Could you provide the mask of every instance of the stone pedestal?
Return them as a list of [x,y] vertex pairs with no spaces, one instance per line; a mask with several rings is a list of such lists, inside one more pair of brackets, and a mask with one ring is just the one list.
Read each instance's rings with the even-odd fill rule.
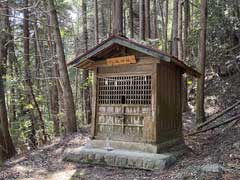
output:
[[149,153],[137,151],[122,150],[118,149],[114,149],[111,151],[105,150],[107,149],[89,148],[84,146],[79,148],[71,149],[66,152],[64,156],[64,160],[67,161],[81,163],[86,163],[104,165],[115,166],[127,168],[136,168],[150,170],[154,170],[156,169],[161,170],[165,169],[169,167],[175,163],[177,159],[177,155],[169,153],[161,154]]

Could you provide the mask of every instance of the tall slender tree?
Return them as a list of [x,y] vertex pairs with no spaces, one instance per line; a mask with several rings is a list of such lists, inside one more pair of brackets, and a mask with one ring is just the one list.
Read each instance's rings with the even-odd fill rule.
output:
[[200,9],[201,13],[200,18],[200,28],[201,26],[200,32],[199,51],[199,70],[202,75],[198,81],[197,88],[197,105],[196,109],[197,115],[197,123],[201,123],[205,121],[204,101],[204,93],[205,75],[205,71],[206,53],[206,41],[207,23],[207,11],[208,13],[207,6],[207,0],[201,0],[201,5]]
[[145,0],[140,0],[139,5],[139,22],[140,26],[139,31],[139,37],[141,40],[145,40]]
[[[88,86],[84,86],[83,92],[84,104],[84,108],[85,120],[86,120],[85,124],[90,124],[91,122],[91,110],[90,93],[90,85],[86,85]],[[83,26],[82,26],[84,46],[84,50],[87,51],[88,49],[88,37],[87,14],[87,2],[86,0],[82,0],[82,20]],[[83,72],[83,82],[84,84],[88,84],[89,72],[88,70],[84,69]]]
[[190,21],[190,2],[189,0],[185,0],[184,3],[184,20],[183,35],[183,58],[185,61],[188,57],[189,55],[189,50],[188,39],[189,35]]
[[[6,30],[9,35],[8,37],[9,41],[8,46],[8,59],[10,71],[10,75],[11,79],[14,79],[15,63],[16,65],[17,58],[15,53],[14,40],[12,33],[12,28],[10,23],[9,14],[9,9],[7,3],[6,5],[6,15],[7,13],[8,17],[6,17]],[[16,94],[16,88],[13,86],[11,86],[10,89],[10,97],[9,113],[10,125],[15,122],[17,117],[16,116],[16,109],[17,109],[15,104],[16,98],[15,100]]]
[[[47,134],[45,128],[45,126],[41,111],[39,105],[37,101],[34,93],[32,80],[30,70],[30,45],[29,41],[30,37],[29,26],[29,20],[28,22],[29,17],[29,13],[27,7],[24,10],[23,28],[24,38],[24,64],[25,78],[26,90],[27,88],[26,96],[29,98],[26,98],[26,99],[29,105],[33,103],[38,113],[39,117],[39,123],[41,127],[43,138],[44,136],[43,143],[46,143],[47,139]],[[31,120],[32,132],[30,135],[30,139],[31,139],[34,146],[36,146],[35,137],[34,137],[36,132],[34,127],[36,122],[35,119],[34,112],[30,112],[31,114]],[[28,5],[28,0],[25,0],[24,3],[25,3],[25,7],[29,6]]]
[[113,12],[112,28],[113,32],[112,33],[116,35],[120,35],[123,34],[123,7],[122,0],[112,0],[112,14]]
[[166,53],[168,50],[168,17],[169,5],[169,1],[167,0],[165,0],[165,9],[164,7],[165,11],[165,20],[164,33],[164,37],[165,51]]
[[159,1],[159,6],[161,18],[162,32],[160,35],[160,37],[162,37],[163,44],[163,48],[165,51],[166,53],[168,50],[168,0],[164,0],[166,1]]
[[[0,163],[7,158],[11,157],[16,153],[14,145],[9,131],[9,127],[7,111],[5,97],[6,68],[7,58],[7,43],[9,39],[9,35],[7,33],[7,17],[0,16],[0,28],[1,26],[0,33]],[[7,14],[7,11],[8,7],[0,4],[0,13]]]
[[181,0],[174,0],[173,5],[173,13],[172,28],[172,55],[176,57],[178,57],[178,9],[179,1]]
[[[184,3],[184,16],[183,37],[183,59],[186,63],[187,62],[189,55],[189,48],[188,41],[189,33],[190,15],[190,2],[189,0],[185,0]],[[188,97],[188,93],[187,88],[188,90],[187,80],[187,76],[184,75],[183,80],[183,86],[182,84],[183,90],[183,99],[182,104],[183,112],[187,111],[189,107],[188,106],[188,101],[187,103]]]
[[130,37],[133,38],[134,38],[134,23],[133,8],[133,0],[129,0],[129,19],[130,33]]
[[48,0],[48,9],[50,13],[51,25],[52,27],[53,25],[54,38],[56,45],[57,57],[59,69],[60,78],[61,86],[63,90],[64,107],[67,121],[65,125],[68,133],[72,133],[77,131],[76,115],[75,112],[74,100],[69,78],[67,68],[65,57],[63,44],[60,32],[57,14],[53,0]]
[[[157,19],[158,15],[157,10],[157,0],[153,0],[153,38],[157,38],[158,37],[157,32],[158,34],[158,28]],[[164,29],[164,27],[161,28]]]
[[146,33],[145,37],[147,38],[151,38],[151,27],[150,12],[150,0],[145,0],[145,33]]
[[182,26],[183,28],[182,23],[183,25],[182,20],[182,0],[179,0],[178,3],[178,34],[177,38],[178,36],[178,42],[177,40],[178,46],[178,59],[183,60],[183,40],[182,36],[183,38],[182,31],[183,33],[182,29],[183,30]]
[[98,44],[99,42],[99,22],[98,18],[99,20],[98,15],[98,1],[96,0],[94,0],[94,15],[95,13],[94,17],[95,16],[94,20],[95,26],[95,44]]

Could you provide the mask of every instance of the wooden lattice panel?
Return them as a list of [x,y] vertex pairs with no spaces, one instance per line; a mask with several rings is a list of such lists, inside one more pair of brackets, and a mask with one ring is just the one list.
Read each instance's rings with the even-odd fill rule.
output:
[[105,105],[100,105],[98,108],[98,117],[96,125],[97,127],[97,135],[100,137],[105,137],[103,138],[109,137],[110,139],[121,140],[125,139],[126,140],[142,140],[143,136],[144,126],[144,121],[149,119],[151,113],[151,109],[150,105],[117,105],[113,106]]
[[151,76],[149,75],[142,75],[138,76],[126,76],[104,77],[99,77],[97,78],[98,84],[98,104],[137,104],[146,105],[151,104]]

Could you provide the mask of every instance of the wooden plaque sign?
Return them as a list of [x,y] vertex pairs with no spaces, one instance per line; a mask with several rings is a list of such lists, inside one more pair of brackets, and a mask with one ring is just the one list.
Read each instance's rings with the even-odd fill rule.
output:
[[113,58],[109,58],[105,61],[107,61],[107,65],[113,66],[116,65],[130,64],[134,64],[136,63],[136,59],[134,55],[130,56],[126,56]]

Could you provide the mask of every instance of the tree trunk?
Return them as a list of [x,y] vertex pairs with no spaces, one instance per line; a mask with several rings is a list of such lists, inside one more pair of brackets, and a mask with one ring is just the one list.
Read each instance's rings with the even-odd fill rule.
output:
[[87,30],[88,25],[87,22],[88,24],[87,19],[87,7],[86,0],[82,0],[82,23],[83,37],[85,50],[89,49],[88,48],[88,28]]
[[168,52],[168,9],[169,7],[168,2],[169,4],[168,0],[166,0],[165,5],[165,21],[164,34],[165,38],[164,36],[165,51],[166,52]]
[[[36,66],[40,66],[38,68],[39,70],[41,65],[42,67],[43,73],[45,80],[46,78],[46,82],[47,96],[47,100],[48,112],[51,120],[54,122],[56,121],[56,114],[55,110],[53,111],[52,103],[52,99],[56,98],[54,94],[58,92],[57,91],[56,88],[51,91],[51,86],[55,86],[54,82],[52,83],[49,82],[49,80],[47,80],[48,76],[47,68],[42,57],[44,56],[43,51],[41,47],[41,45],[38,39],[40,39],[39,36],[38,29],[36,21],[33,25],[34,29],[34,33],[36,38],[36,46],[35,48],[37,52],[36,51],[36,55],[39,55],[38,61],[38,65]],[[42,131],[45,137],[44,136],[44,141],[47,141],[47,135],[45,131],[45,125],[41,114],[40,122]],[[33,94],[35,105],[36,106],[39,113],[39,114],[41,113],[40,110],[38,103],[36,101],[35,95]],[[53,75],[52,70],[50,71],[52,76],[57,77]],[[51,60],[50,63],[53,66],[54,63],[51,63]],[[49,47],[50,49],[52,48],[50,47]],[[40,89],[40,84],[39,87]],[[53,94],[51,93],[52,92],[53,92]]]
[[[14,77],[14,64],[16,63],[17,59],[15,53],[15,49],[14,45],[13,36],[9,34],[12,34],[12,29],[10,23],[9,17],[6,17],[5,24],[6,22],[6,29],[9,35],[8,51],[9,53],[8,57],[10,69],[10,76],[12,80]],[[12,84],[10,91],[10,97],[9,114],[9,118],[11,123],[16,121],[16,108],[15,101],[16,91],[15,86],[14,88]],[[6,7],[6,14],[9,15],[9,10],[7,6]],[[11,125],[10,123],[9,126]]]
[[190,25],[189,27],[190,21],[190,2],[189,0],[185,0],[184,3],[184,27],[183,32],[184,30],[183,35],[183,58],[185,62],[188,58],[189,54],[189,48],[188,41],[189,31]]
[[133,0],[129,0],[129,22],[130,26],[129,24],[130,28],[130,37],[133,38],[134,38],[134,25],[133,10]]
[[101,30],[102,32],[101,33],[104,38],[107,34],[106,30],[107,28],[105,16],[106,13],[104,13],[104,8],[102,4],[101,7]]
[[98,16],[98,1],[96,0],[94,0],[94,12],[95,20],[94,18],[95,28],[95,43],[98,44],[99,42],[99,29],[98,25],[99,27]]
[[[53,120],[54,128],[54,133],[55,137],[59,136],[60,134],[60,121],[58,115],[59,117],[59,103],[58,105],[59,100],[58,85],[57,87],[58,81],[59,80],[54,80],[52,85],[51,88],[51,107],[51,112]],[[54,63],[53,65],[52,72],[54,73],[52,73],[54,77],[59,77],[58,64]]]
[[122,35],[126,36],[127,34],[127,21],[126,14],[126,10],[124,10],[122,11],[123,15],[122,14],[123,18],[123,31]]
[[[5,158],[9,158],[11,157],[16,153],[11,136],[10,137],[9,129],[7,113],[5,98],[4,81],[3,76],[5,76],[4,71],[4,66],[3,59],[5,59],[7,58],[5,50],[4,45],[6,42],[7,41],[4,41],[2,37],[0,37],[0,52],[0,60],[1,58],[0,67],[0,128],[2,132],[3,136],[3,149],[4,147],[7,152],[5,153],[2,153],[7,157]],[[1,36],[5,35],[6,37],[7,35],[2,32],[1,31]]]
[[[29,105],[31,105],[31,100],[29,97],[31,97],[31,82],[29,68],[29,29],[28,18],[29,18],[27,9],[25,9],[24,12],[23,28],[24,40],[24,67],[25,79],[24,88],[26,92],[26,99],[26,103]],[[31,123],[31,132],[29,136],[29,138],[31,142],[31,147],[34,148],[37,146],[36,137],[35,123],[35,119],[34,114],[32,109],[29,109],[28,111],[30,115],[29,116]],[[26,0],[24,2],[26,8],[28,5],[28,0]]]
[[[62,101],[62,98],[59,98],[59,87],[58,89],[59,80],[57,79],[52,81],[50,85],[47,85],[49,97],[50,105],[50,115],[53,122],[54,129],[54,133],[55,137],[60,136],[60,123],[59,114],[60,110],[59,105],[60,104],[59,101]],[[56,61],[56,58],[54,58],[56,54],[56,47],[54,42],[53,44],[52,32],[51,27],[47,27],[48,47],[49,47],[50,55],[49,55],[51,59],[50,63],[51,67],[51,75],[54,77],[59,77],[58,64]],[[47,74],[45,68],[44,63],[42,63],[45,76],[47,76]],[[43,4],[46,9],[47,9],[47,4],[46,0],[44,0]],[[49,26],[50,24],[50,19],[51,18],[47,17],[47,22]],[[41,49],[39,45],[39,52],[41,55],[43,51]],[[34,30],[37,32],[37,29]]]
[[[185,0],[184,3],[184,20],[183,37],[183,58],[184,62],[187,62],[189,55],[188,37],[189,32],[190,14],[190,4],[189,0]],[[188,102],[188,89],[187,80],[187,76],[184,76],[183,79],[183,96],[182,107],[183,112],[185,112],[189,109]]]
[[139,21],[140,24],[139,37],[141,40],[145,40],[145,0],[140,0],[139,11],[139,19],[140,23]]
[[234,11],[235,17],[237,17],[239,20],[240,18],[240,11],[239,0],[234,0],[234,9],[235,13]]
[[179,60],[183,60],[183,48],[182,33],[182,0],[179,0],[178,3],[178,42],[177,40],[178,46],[178,58]]
[[[88,82],[89,75],[89,71],[85,69],[83,71],[83,82],[85,85],[85,86],[83,90],[84,97],[83,95],[84,101],[84,106],[85,122],[86,120],[85,124],[90,124],[91,122],[91,112],[90,95],[90,88]],[[83,27],[82,25],[83,31],[83,35],[84,45],[84,50],[87,51],[88,49],[88,40],[87,23],[87,5],[85,0],[82,0],[82,21],[84,25]]]
[[[165,29],[165,23],[164,8],[164,3],[163,1],[159,1],[159,7],[161,20],[161,24],[162,28],[160,29],[159,34],[160,38],[162,38],[163,48],[164,46],[163,50],[164,48],[165,50],[165,46],[167,46],[164,41],[165,35],[165,34],[167,31]],[[160,40],[161,42],[161,39]]]
[[[31,104],[31,99],[29,99],[29,97],[31,97],[38,113],[39,117],[40,124],[42,132],[43,138],[43,143],[46,143],[47,141],[47,134],[45,130],[45,126],[41,111],[35,96],[33,89],[33,84],[31,79],[30,66],[30,58],[29,53],[30,55],[29,37],[30,32],[29,31],[29,23],[27,19],[29,18],[29,13],[27,9],[24,9],[23,31],[24,35],[24,61],[25,79],[26,88],[27,92],[26,91],[27,98],[28,96],[27,100],[28,104]],[[34,115],[32,115],[31,118],[32,133],[30,136],[30,138],[32,141],[33,146],[36,146],[35,133],[35,127],[34,129],[35,124]],[[28,0],[25,0],[24,2],[26,8],[28,5]],[[34,114],[33,111],[32,114]]]
[[123,15],[122,0],[112,0],[112,10],[113,16],[112,14],[113,19],[112,22],[112,28],[113,32],[111,32],[115,35],[122,35],[123,33]]
[[201,0],[201,7],[200,26],[201,28],[200,33],[199,52],[199,71],[202,75],[198,81],[197,88],[197,105],[196,109],[197,117],[197,122],[198,124],[204,122],[205,120],[204,101],[204,93],[205,75],[205,70],[206,52],[206,44],[207,18],[207,0]]
[[74,100],[72,91],[68,74],[63,45],[58,22],[56,9],[55,8],[54,1],[52,0],[48,0],[48,6],[50,14],[51,21],[51,25],[54,27],[53,30],[55,36],[54,37],[56,44],[57,55],[59,68],[60,77],[60,81],[62,85],[63,91],[63,95],[65,112],[67,120],[66,125],[66,129],[68,133],[73,133],[77,131],[77,127],[75,111]]
[[[154,15],[153,19],[154,17],[153,26],[153,34],[154,32],[153,38],[157,38],[158,36],[157,34],[158,32],[157,16],[157,5],[156,1],[158,0],[153,0],[153,15],[154,13],[153,17]],[[161,28],[164,29],[164,27]]]
[[172,28],[172,55],[176,57],[178,57],[178,5],[180,0],[174,0],[173,9],[173,13]]
[[[5,98],[5,92],[4,85],[6,80],[4,79],[3,79],[6,75],[7,52],[7,48],[6,45],[8,41],[8,35],[6,34],[7,28],[7,17],[0,17],[0,27],[2,27],[0,31],[0,137],[0,161],[2,161],[13,156],[16,152],[15,149],[9,130],[8,118],[6,105]],[[2,6],[0,3],[0,13],[8,14],[7,13],[7,6]]]
[[145,0],[145,31],[146,35],[144,36],[148,39],[151,38],[151,28],[150,13],[150,0]]

